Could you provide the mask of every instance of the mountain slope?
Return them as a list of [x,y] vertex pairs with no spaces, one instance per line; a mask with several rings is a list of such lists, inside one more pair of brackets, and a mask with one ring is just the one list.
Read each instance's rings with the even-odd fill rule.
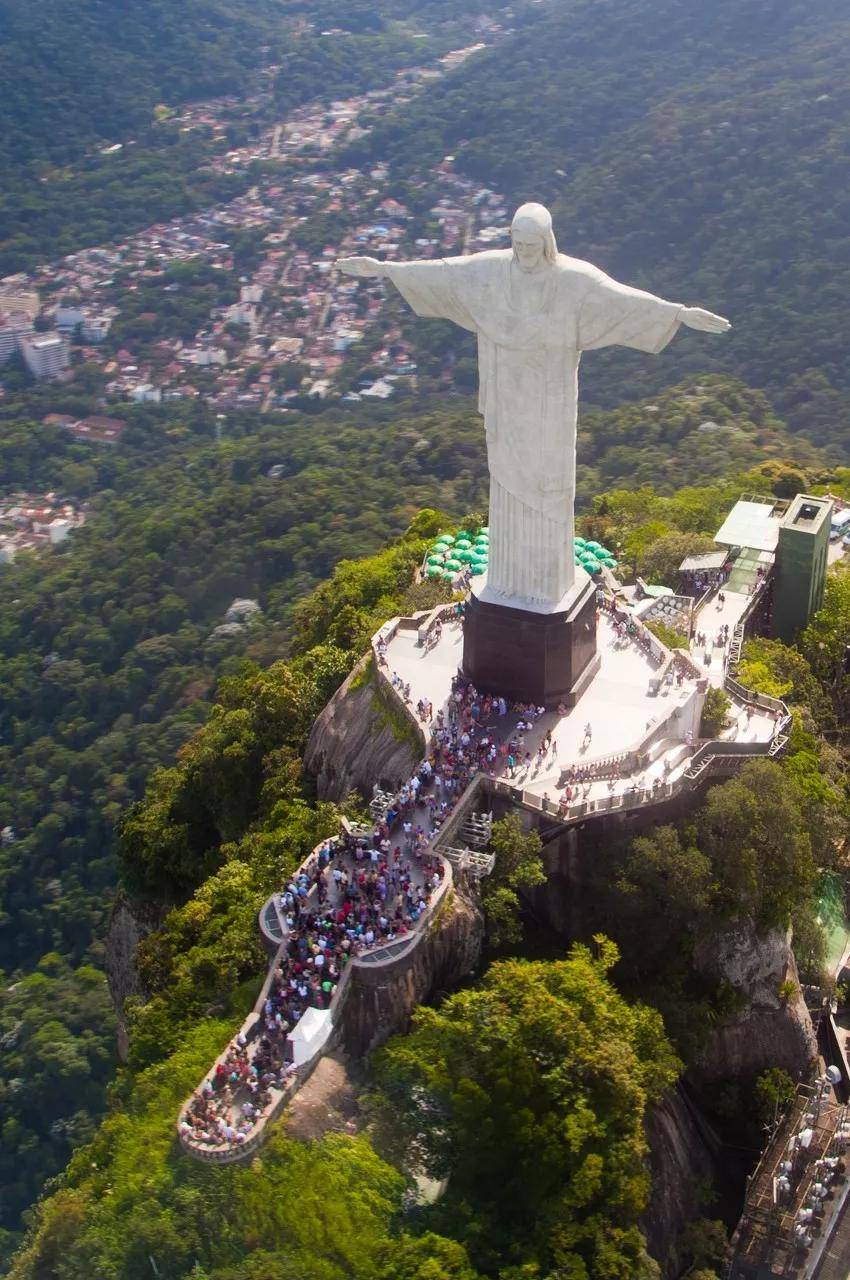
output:
[[789,424],[820,443],[843,445],[850,437],[850,366],[843,352],[850,279],[850,90],[850,19],[839,0],[720,0],[708,7],[691,0],[581,0],[553,11],[518,39],[481,55],[451,75],[441,90],[380,122],[350,155],[390,157],[399,176],[409,176],[451,153],[459,169],[515,200],[542,199],[552,206],[562,251],[589,259],[628,283],[730,315],[735,329],[723,342],[685,333],[658,363],[627,353],[596,355],[583,366],[585,396],[607,405],[645,394],[695,371],[724,370],[767,390]]

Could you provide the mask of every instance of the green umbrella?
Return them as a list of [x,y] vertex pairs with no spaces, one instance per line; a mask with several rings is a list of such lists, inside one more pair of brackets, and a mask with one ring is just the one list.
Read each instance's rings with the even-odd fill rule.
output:
[[479,531],[479,534],[489,535],[489,526],[482,526]]
[[457,557],[460,561],[466,564],[472,563],[475,557],[472,551],[468,549],[465,549],[458,552]]
[[455,549],[460,550],[467,550],[471,548],[472,544],[469,538],[462,536],[457,539],[455,543]]
[[454,580],[455,574],[453,570],[445,569],[441,571],[441,576],[445,581],[450,582]]
[[599,572],[601,567],[600,563],[594,556],[584,558],[583,565],[587,572],[593,574]]
[[488,555],[486,551],[474,550],[471,553],[473,561],[487,563]]
[[592,552],[600,551],[603,550],[602,545],[595,541],[587,541],[585,544],[586,548]]
[[436,565],[429,565],[426,569],[426,576],[430,578],[437,578],[442,576],[443,571],[441,567]]
[[450,534],[444,534],[439,537],[438,542],[447,545],[452,545],[455,541],[455,537]]
[[609,568],[612,572],[617,570],[619,566],[617,561],[613,558],[609,558],[605,563],[607,568]]
[[575,546],[579,548],[583,548],[587,545],[584,539],[580,537],[576,536],[574,539]]
[[456,572],[461,569],[461,561],[455,558],[451,558],[444,563],[446,569]]
[[443,556],[433,552],[427,559],[427,564],[430,566],[437,566],[442,567],[443,563]]
[[487,569],[486,563],[478,562],[474,562],[471,566],[471,575],[476,576],[485,573]]

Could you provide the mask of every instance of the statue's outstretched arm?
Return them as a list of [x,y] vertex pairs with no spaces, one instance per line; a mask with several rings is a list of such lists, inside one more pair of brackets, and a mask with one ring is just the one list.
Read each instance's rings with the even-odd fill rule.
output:
[[695,307],[682,307],[680,314],[680,322],[693,329],[710,333],[724,333],[731,329],[731,325],[729,321],[722,317],[703,309]]
[[388,275],[387,264],[369,256],[352,256],[336,260],[335,266],[344,274],[362,278],[384,278]]

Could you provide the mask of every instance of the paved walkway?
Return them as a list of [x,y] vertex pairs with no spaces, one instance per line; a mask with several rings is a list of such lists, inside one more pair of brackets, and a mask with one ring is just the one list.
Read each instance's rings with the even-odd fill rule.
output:
[[[748,593],[732,590],[727,587],[721,589],[725,598],[722,604],[716,594],[708,599],[694,619],[694,633],[705,633],[708,641],[705,645],[692,641],[690,647],[691,657],[698,667],[705,672],[711,684],[716,687],[723,687],[730,645],[734,630],[752,599]],[[727,643],[718,643],[719,635],[726,623],[729,629]],[[706,653],[710,656],[710,665],[705,662]]]

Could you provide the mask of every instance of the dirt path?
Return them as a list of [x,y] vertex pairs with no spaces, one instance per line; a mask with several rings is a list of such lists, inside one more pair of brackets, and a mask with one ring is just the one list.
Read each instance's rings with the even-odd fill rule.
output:
[[309,1079],[297,1093],[286,1109],[284,1121],[288,1135],[300,1141],[313,1141],[332,1131],[355,1134],[362,1123],[357,1098],[357,1092],[350,1076],[345,1058],[337,1054],[323,1056]]

